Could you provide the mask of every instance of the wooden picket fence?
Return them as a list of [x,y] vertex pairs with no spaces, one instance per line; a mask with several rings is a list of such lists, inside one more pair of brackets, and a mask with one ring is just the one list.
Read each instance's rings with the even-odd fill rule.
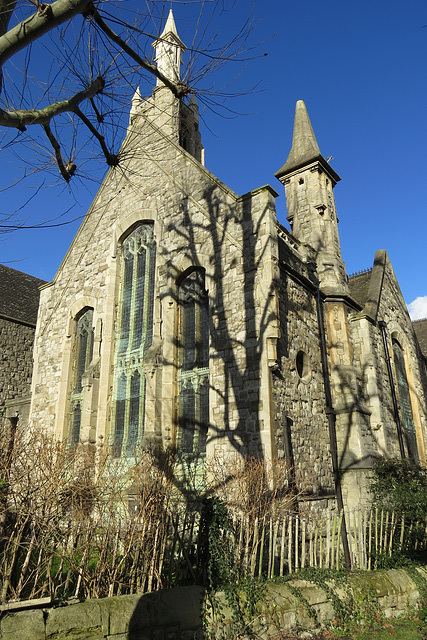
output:
[[[200,514],[165,514],[156,521],[140,518],[123,521],[113,520],[104,526],[81,522],[61,522],[49,531],[39,530],[29,516],[18,518],[1,542],[0,569],[0,602],[49,596],[56,600],[74,597],[92,598],[132,593],[140,593],[191,583],[202,583],[206,576],[206,526],[200,526]],[[344,559],[342,536],[344,514],[332,510],[319,514],[301,515],[290,513],[280,518],[264,518],[260,521],[234,518],[227,529],[220,532],[240,572],[255,576],[275,577],[293,573],[307,567],[337,569],[343,567]],[[349,545],[353,566],[365,570],[376,569],[384,556],[427,549],[426,522],[408,523],[394,514],[376,510],[358,510],[345,513]]]
[[[342,536],[344,513],[329,510],[319,515],[305,515],[289,514],[278,519],[266,518],[261,522],[256,521],[251,527],[249,521],[236,521],[234,529],[237,555],[251,576],[264,576],[272,578],[292,573],[304,568],[316,568],[339,569],[344,567],[344,554]],[[384,556],[390,557],[397,552],[403,553],[427,550],[427,522],[406,523],[404,518],[398,518],[395,514],[377,510],[360,509],[346,512],[346,527],[352,567],[367,570],[377,568],[384,560]]]
[[136,518],[132,521],[113,521],[104,526],[94,527],[92,522],[81,523],[62,523],[50,532],[38,531],[36,527],[28,527],[29,519],[18,519],[8,538],[2,541],[0,560],[0,603],[12,600],[41,598],[49,596],[56,600],[68,598],[94,598],[133,593],[143,593],[177,585],[196,582],[195,565],[195,546],[199,521],[199,514],[191,513],[181,516],[167,514],[156,522]]

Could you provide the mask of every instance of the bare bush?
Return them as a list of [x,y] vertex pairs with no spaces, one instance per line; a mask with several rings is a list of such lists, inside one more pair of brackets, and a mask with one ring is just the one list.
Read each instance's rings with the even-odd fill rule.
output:
[[294,510],[298,502],[304,495],[311,484],[309,475],[303,478],[296,478],[294,469],[283,460],[267,460],[253,456],[234,456],[223,460],[213,459],[208,468],[210,492],[220,498],[227,506],[230,512],[248,519],[252,522],[257,518],[259,520],[265,517],[277,517]]
[[[155,589],[204,580],[206,572],[206,556],[209,561],[210,547],[205,531],[214,524],[205,517],[207,500],[212,497],[222,502],[228,514],[229,527],[216,526],[220,535],[225,536],[239,574],[258,564],[262,571],[264,539],[259,536],[260,527],[292,510],[299,496],[291,473],[284,463],[270,464],[255,458],[237,459],[226,467],[216,464],[203,475],[201,460],[185,461],[175,451],[143,450],[132,458],[115,459],[107,448],[81,444],[73,450],[41,431],[17,429],[12,450],[8,431],[0,434],[0,449],[11,454],[0,457],[0,466],[2,499],[0,503],[0,601],[50,596],[55,599],[103,597],[128,593],[141,593]],[[250,568],[248,549],[252,545]]]
[[[2,524],[0,573],[2,601],[19,598],[31,598],[49,595],[56,598],[75,596],[94,597],[148,590],[163,586],[162,570],[167,554],[176,550],[167,547],[167,539],[172,539],[180,521],[173,518],[171,505],[173,485],[168,474],[169,458],[166,454],[161,458],[144,451],[136,460],[115,460],[107,450],[96,452],[94,447],[80,446],[72,452],[52,437],[35,431],[17,433],[9,470],[9,483],[3,483]],[[173,572],[168,568],[168,578],[173,579]],[[5,476],[5,459],[1,476]]]

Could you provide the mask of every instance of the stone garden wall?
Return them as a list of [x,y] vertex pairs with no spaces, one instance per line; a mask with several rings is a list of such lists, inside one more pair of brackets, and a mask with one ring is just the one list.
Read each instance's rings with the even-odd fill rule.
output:
[[[142,596],[130,595],[94,600],[52,608],[44,607],[21,610],[17,609],[30,603],[12,603],[1,608],[0,631],[0,640],[119,640],[198,640],[203,638],[202,617],[203,589],[197,586],[190,586],[156,592]],[[308,614],[309,607],[315,614],[318,624],[324,624],[335,617],[334,609],[324,589],[306,580],[296,578],[287,583],[270,584],[257,608],[255,631],[265,638],[272,637],[280,630],[297,627],[310,629],[316,625],[316,620]],[[403,569],[385,571],[356,573],[349,576],[348,585],[356,603],[360,603],[362,615],[367,602],[388,617],[403,615],[410,607],[419,606],[422,598],[413,578]],[[427,583],[427,568],[418,568],[418,574],[421,582]],[[348,596],[342,594],[343,589],[334,585],[335,593],[344,598]],[[224,608],[225,620],[231,614]],[[222,621],[220,625],[222,631],[226,622]]]

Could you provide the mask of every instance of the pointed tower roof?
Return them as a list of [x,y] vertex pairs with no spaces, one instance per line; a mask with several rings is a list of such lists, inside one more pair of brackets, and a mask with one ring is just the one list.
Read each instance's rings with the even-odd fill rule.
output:
[[318,146],[304,102],[300,99],[296,104],[292,147],[286,162],[279,171],[274,174],[279,180],[288,174],[313,162],[318,161],[329,174],[334,182],[338,182],[341,179],[323,157]]
[[[155,60],[159,71],[172,82],[179,82],[180,78],[180,69],[182,62],[182,55],[187,48],[178,36],[172,9],[171,8],[169,13],[163,32],[152,44],[156,54]],[[160,86],[163,84],[158,77],[156,86]]]
[[165,39],[169,36],[173,36],[175,43],[179,46],[185,51],[186,47],[178,35],[174,18],[172,8],[171,8],[164,28],[159,38],[160,39]]

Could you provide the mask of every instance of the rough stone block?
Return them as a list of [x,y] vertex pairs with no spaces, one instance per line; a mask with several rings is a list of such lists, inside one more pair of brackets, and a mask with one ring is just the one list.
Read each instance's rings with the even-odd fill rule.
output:
[[105,637],[102,631],[101,607],[99,601],[95,600],[89,600],[85,602],[55,609],[50,612],[46,622],[46,640],[98,640]]
[[43,611],[39,609],[35,610],[13,613],[8,613],[1,621],[0,627],[1,631],[0,637],[4,640],[45,640],[45,627]]

